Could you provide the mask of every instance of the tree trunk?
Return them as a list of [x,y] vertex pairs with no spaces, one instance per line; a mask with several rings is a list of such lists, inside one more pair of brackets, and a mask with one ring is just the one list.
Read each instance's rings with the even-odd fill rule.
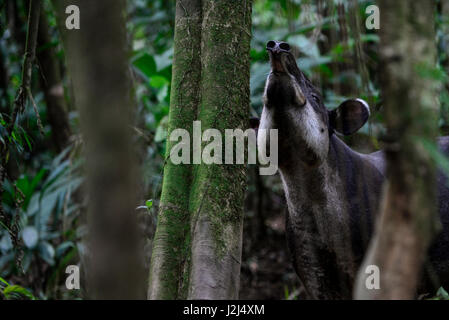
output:
[[[186,297],[186,282],[184,277],[188,276],[188,266],[187,259],[190,253],[188,237],[190,230],[189,197],[192,178],[192,168],[190,164],[176,165],[169,160],[170,151],[175,143],[167,139],[166,158],[162,191],[160,203],[157,228],[153,242],[148,299],[174,299]],[[201,77],[201,0],[177,0],[176,13],[174,48],[174,54],[168,136],[177,128],[187,129],[192,136],[192,125],[197,115],[197,110]]]
[[[148,298],[153,299],[226,299],[237,298],[240,268],[242,232],[243,203],[246,180],[246,169],[244,165],[215,165],[197,164],[193,167],[185,164],[175,165],[170,160],[170,152],[175,143],[167,141],[167,154],[157,230],[154,241]],[[193,120],[200,120],[203,130],[216,127],[223,134],[225,128],[247,128],[249,116],[249,61],[251,10],[251,1],[242,1],[231,6],[225,1],[178,0],[177,4],[173,74],[169,127],[169,135],[175,129],[186,129],[192,137]],[[190,146],[190,153],[195,152],[195,147]]]
[[81,127],[86,147],[87,173],[87,193],[89,197],[88,222],[89,226],[87,283],[90,297],[98,299],[135,299],[144,297],[142,266],[135,207],[137,203],[136,197],[135,160],[131,130],[134,104],[131,91],[124,15],[126,11],[125,1],[87,0],[55,0],[54,5],[60,20],[64,21],[66,5],[78,5],[81,15],[81,30],[67,30],[64,37],[64,44],[68,69],[73,85],[75,102],[80,112]]
[[[383,0],[379,2],[382,15],[382,25],[380,32],[381,81],[388,132],[388,142],[386,146],[387,174],[388,182],[385,187],[380,216],[376,228],[376,232],[359,273],[355,293],[356,299],[411,299],[415,297],[422,267],[428,247],[438,227],[436,216],[436,171],[432,161],[422,144],[423,140],[433,141],[437,133],[437,121],[439,108],[435,83],[429,75],[435,67],[436,53],[434,22],[435,5],[434,1],[416,1],[412,2]],[[366,285],[367,276],[366,267],[370,265],[377,265],[380,270],[380,290],[368,289]]]
[[[191,268],[188,299],[238,299],[243,220],[243,204],[246,187],[246,165],[215,164],[211,165],[201,164],[196,169],[192,188],[190,208],[192,215],[192,226]],[[225,129],[247,129],[249,118],[249,58],[251,31],[251,1],[238,1],[229,6],[229,1],[221,0],[203,1],[202,61],[201,101],[199,113],[202,129],[218,128],[224,137]]]
[[50,44],[51,42],[46,14],[42,10],[40,17],[38,39],[38,45],[41,47],[37,54],[41,73],[40,76],[40,82],[44,93],[47,109],[48,120],[52,130],[52,138],[56,151],[60,152],[68,145],[70,136],[70,127],[64,97],[64,92],[59,65],[54,49]]

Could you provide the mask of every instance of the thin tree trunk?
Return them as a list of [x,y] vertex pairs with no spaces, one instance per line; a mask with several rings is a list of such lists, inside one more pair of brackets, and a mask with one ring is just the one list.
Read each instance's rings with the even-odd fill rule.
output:
[[[171,142],[168,138],[167,145],[163,184],[157,226],[153,246],[148,297],[150,299],[174,299],[186,297],[186,287],[188,275],[188,260],[190,253],[188,236],[190,231],[189,197],[192,177],[192,169],[190,164],[174,165],[169,158],[170,152],[175,142]],[[197,108],[199,101],[199,89],[201,78],[201,0],[178,0],[176,4],[176,14],[174,48],[174,55],[168,137],[173,130],[180,128],[187,129],[192,136],[192,125],[197,115]]]
[[86,147],[87,171],[87,192],[89,196],[88,222],[89,226],[88,245],[89,260],[87,272],[89,297],[100,299],[135,299],[144,297],[143,267],[141,256],[135,208],[137,203],[136,196],[136,168],[131,131],[134,106],[132,96],[128,62],[128,55],[124,15],[126,11],[125,1],[121,0],[110,1],[102,0],[57,0],[53,2],[60,20],[64,21],[66,5],[77,5],[81,13],[81,30],[67,30],[64,37],[64,44],[68,69],[73,85],[75,102],[80,112],[81,126]]
[[13,131],[18,114],[23,111],[27,100],[31,93],[31,89],[30,87],[31,83],[32,69],[35,58],[37,38],[39,26],[39,18],[41,7],[41,0],[30,0],[28,19],[28,25],[26,39],[26,44],[22,69],[22,78],[20,87],[14,102],[14,108],[12,112],[11,120],[8,127],[8,135],[10,135]]
[[[380,31],[381,80],[389,142],[386,146],[387,168],[388,183],[385,187],[383,201],[375,235],[360,271],[355,289],[355,299],[411,299],[415,297],[422,267],[428,247],[438,227],[436,216],[436,171],[433,163],[422,144],[422,138],[433,142],[437,132],[437,119],[439,108],[435,83],[428,74],[435,68],[436,56],[435,33],[434,27],[435,1],[397,1],[383,0],[379,2],[382,18],[382,25]],[[380,270],[380,289],[368,289],[366,285],[367,276],[366,267],[370,265],[378,266]]]
[[[201,164],[196,168],[191,197],[190,210],[193,216],[192,221],[191,267],[188,299],[238,299],[243,220],[243,203],[246,186],[246,165],[211,165]],[[248,127],[249,111],[249,56],[251,32],[251,0],[238,1],[229,6],[229,1],[221,0],[203,0],[202,65],[201,100],[199,118],[203,130],[210,128],[219,129],[223,135],[225,129],[239,128],[244,129]]]
[[70,129],[64,95],[64,91],[59,64],[53,47],[50,45],[51,41],[49,34],[48,22],[45,12],[41,12],[40,19],[40,26],[38,36],[38,42],[40,49],[37,53],[38,60],[41,72],[40,77],[40,82],[44,93],[47,109],[48,120],[52,130],[52,138],[56,151],[60,152],[68,145],[70,136]]
[[[9,145],[9,139],[14,130],[17,118],[20,112],[24,110],[28,97],[31,97],[31,87],[30,89],[33,66],[35,57],[37,37],[39,25],[39,16],[41,8],[41,0],[31,0],[28,15],[25,51],[23,59],[21,83],[14,101],[14,106],[7,127],[7,134],[4,138],[5,143],[1,145],[0,164],[0,195],[3,194],[3,184],[6,178],[6,167],[8,163]],[[9,227],[13,234],[11,234],[14,244],[17,248],[19,230],[17,224],[12,225],[10,217],[5,214],[2,204],[0,202],[0,221],[5,225]]]

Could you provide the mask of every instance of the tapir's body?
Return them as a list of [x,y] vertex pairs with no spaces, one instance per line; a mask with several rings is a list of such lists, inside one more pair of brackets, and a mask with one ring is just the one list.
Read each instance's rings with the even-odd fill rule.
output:
[[[288,204],[287,231],[287,239],[296,272],[305,286],[309,297],[319,299],[351,299],[354,280],[373,232],[374,218],[381,200],[381,194],[385,171],[385,161],[382,151],[366,155],[355,152],[334,135],[330,141],[328,165],[308,170],[281,169],[281,175]],[[429,261],[426,265],[421,290],[425,292],[435,292],[437,285],[449,285],[449,190],[446,184],[446,177],[440,172],[438,181],[439,191],[439,205],[443,232],[438,236],[429,252]],[[439,139],[440,148],[449,156],[449,136]],[[307,186],[308,190],[301,190],[296,186]],[[431,280],[432,275],[438,282],[434,284]],[[325,198],[324,204],[321,198]]]
[[[359,129],[368,119],[369,109],[365,102],[359,99],[348,100],[337,109],[330,112],[324,107],[319,93],[298,68],[286,43],[270,41],[267,45],[273,70],[268,77],[264,97],[264,106],[259,129],[277,129],[279,136],[279,167],[288,206],[287,229],[287,238],[295,269],[309,297],[316,299],[351,299],[354,281],[373,231],[375,219],[381,200],[382,185],[385,178],[385,159],[382,151],[369,154],[360,154],[348,147],[335,133],[351,134]],[[424,271],[423,290],[429,292],[434,290],[429,279],[440,281],[436,285],[449,285],[449,191],[446,177],[439,173],[437,181],[428,183],[438,183],[439,197],[439,210],[443,231],[437,238],[429,251],[429,258]],[[444,153],[449,154],[449,137],[439,138],[439,147]],[[263,155],[268,141],[259,133],[258,140],[259,149]]]

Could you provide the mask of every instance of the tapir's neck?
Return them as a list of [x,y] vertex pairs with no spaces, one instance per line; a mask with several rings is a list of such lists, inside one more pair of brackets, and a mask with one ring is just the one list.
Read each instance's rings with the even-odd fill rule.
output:
[[[330,138],[328,158],[313,169],[301,163],[285,168],[280,168],[281,176],[284,186],[289,212],[289,220],[296,229],[295,233],[304,235],[313,238],[315,245],[334,253],[338,263],[345,273],[352,274],[355,270],[352,262],[362,254],[364,243],[367,243],[371,230],[371,214],[378,201],[378,196],[381,182],[379,173],[368,156],[360,154],[352,150],[333,134]],[[370,199],[370,195],[375,195],[374,199]]]
[[[305,203],[301,205],[315,205],[321,206],[328,205],[330,201],[334,209],[336,204],[347,199],[348,194],[351,194],[351,188],[359,188],[363,187],[367,188],[366,192],[372,193],[373,184],[371,180],[378,180],[382,174],[378,169],[383,165],[375,163],[375,157],[358,153],[354,151],[350,148],[335,135],[331,135],[329,143],[329,151],[326,159],[318,165],[311,167],[306,164],[302,163],[298,155],[296,162],[288,161],[289,165],[284,167],[280,166],[280,171],[287,196],[302,197]],[[334,193],[339,194],[338,199],[333,199]]]
[[344,192],[341,179],[346,175],[345,168],[341,166],[347,158],[353,158],[359,155],[353,151],[348,147],[338,138],[333,135],[330,138],[328,158],[318,165],[311,167],[304,163],[297,157],[298,160],[294,163],[289,162],[289,165],[285,167],[279,167],[287,198],[292,197],[296,200],[301,197],[301,207],[306,206],[327,206],[331,201],[334,208],[336,203],[341,197],[337,199],[333,198],[335,192],[340,193]]

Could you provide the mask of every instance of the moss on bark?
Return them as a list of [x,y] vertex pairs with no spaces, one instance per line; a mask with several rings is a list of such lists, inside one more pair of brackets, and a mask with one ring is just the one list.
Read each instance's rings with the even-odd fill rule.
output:
[[[149,299],[174,299],[193,298],[220,299],[237,297],[240,267],[243,206],[246,183],[246,165],[174,165],[169,158],[171,148],[176,144],[168,141],[164,178],[158,224],[154,242],[150,276]],[[249,116],[249,61],[251,14],[251,1],[237,1],[185,0],[177,2],[175,34],[175,48],[169,126],[169,135],[175,128],[187,129],[192,138],[193,120],[200,120],[203,131],[209,128],[219,129],[223,135],[225,129],[247,129]]]
[[[195,176],[192,187],[190,206],[192,214],[192,261],[188,297],[192,299],[237,299],[241,252],[241,240],[243,213],[243,203],[246,186],[246,165],[208,165],[202,164],[195,169]],[[244,130],[248,127],[249,111],[249,60],[251,20],[251,1],[217,1],[203,1],[202,58],[201,104],[198,118],[201,122],[203,130],[215,128],[221,131],[223,138],[225,130],[239,128]]]
[[[191,165],[174,165],[170,160],[170,149],[178,142],[171,142],[167,139],[166,160],[157,229],[154,238],[148,297],[152,299],[170,299],[185,298],[185,284],[187,280],[188,272],[184,272],[184,268],[188,265],[190,230],[189,198],[192,176],[192,170]],[[168,137],[173,130],[180,128],[188,130],[192,135],[192,125],[197,115],[197,108],[199,101],[199,97],[201,74],[200,50],[201,38],[201,0],[185,0],[177,2],[176,13],[174,55]]]

